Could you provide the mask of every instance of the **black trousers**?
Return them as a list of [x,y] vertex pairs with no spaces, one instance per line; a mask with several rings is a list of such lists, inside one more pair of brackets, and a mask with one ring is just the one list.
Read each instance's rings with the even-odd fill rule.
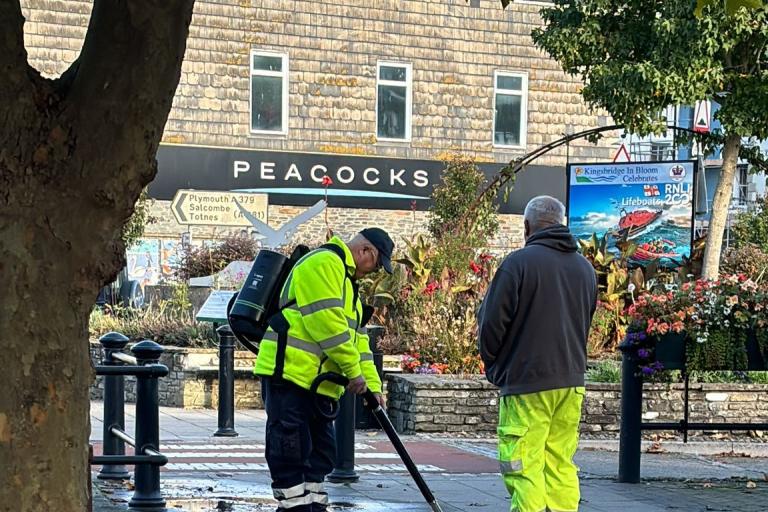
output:
[[267,415],[265,455],[272,479],[273,493],[279,504],[278,510],[294,512],[323,512],[327,510],[328,497],[323,488],[324,478],[333,470],[336,451],[334,424],[317,413],[316,400],[323,409],[331,410],[332,399],[316,395],[287,381],[264,377],[261,381],[263,397]]

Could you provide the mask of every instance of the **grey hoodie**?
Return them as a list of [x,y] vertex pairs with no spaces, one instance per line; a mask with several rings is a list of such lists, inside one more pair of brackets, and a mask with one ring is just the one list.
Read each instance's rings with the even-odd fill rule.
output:
[[538,231],[528,239],[525,247],[508,255],[495,275],[478,313],[478,328],[480,353],[486,368],[487,379],[500,388],[501,395],[515,395],[568,387],[583,386],[586,369],[586,343],[597,296],[596,274],[591,264],[577,252],[577,243],[566,226],[558,225]]

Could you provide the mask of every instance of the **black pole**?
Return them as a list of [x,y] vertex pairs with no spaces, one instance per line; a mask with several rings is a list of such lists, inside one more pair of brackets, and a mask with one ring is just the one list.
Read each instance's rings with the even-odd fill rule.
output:
[[234,428],[234,385],[235,381],[234,370],[234,358],[236,339],[229,325],[224,325],[216,329],[219,339],[219,371],[218,394],[219,399],[218,404],[218,429],[213,435],[219,437],[235,437],[239,435]]
[[378,403],[373,393],[369,391],[363,396],[366,402],[366,406],[371,409],[375,417],[387,435],[407,469],[423,496],[434,512],[442,512],[442,509],[420,473],[416,465],[402,442],[383,408]]
[[[155,451],[159,451],[159,415],[158,378],[154,375],[137,375],[136,394],[136,427],[135,432],[136,448],[136,455],[151,455],[144,451],[148,449]],[[146,463],[136,464],[134,477],[135,487],[134,493],[129,503],[129,509],[147,511],[164,511],[166,503],[162,496],[160,485],[160,468],[157,464]],[[146,340],[135,345],[132,350],[138,361],[139,365],[157,365],[164,348],[154,342]]]
[[[104,376],[103,419],[103,456],[125,456],[125,446],[123,440],[112,434],[111,430],[114,426],[124,431],[125,425],[124,402],[124,376],[120,375]],[[102,365],[121,365],[122,362],[112,359],[112,354],[123,350],[129,341],[128,337],[116,332],[110,332],[101,337],[99,341],[103,348]],[[104,464],[96,477],[103,480],[115,480],[130,479],[130,474],[123,464]]]
[[336,455],[335,466],[332,472],[327,477],[328,481],[334,483],[353,483],[359,481],[359,476],[354,470],[355,462],[354,446],[355,440],[355,419],[356,395],[346,392],[341,398],[339,402],[339,413],[335,421],[336,443]]
[[642,403],[642,378],[639,374],[639,366],[634,347],[626,339],[618,346],[622,353],[621,415],[620,422],[620,437],[618,483],[640,483]]

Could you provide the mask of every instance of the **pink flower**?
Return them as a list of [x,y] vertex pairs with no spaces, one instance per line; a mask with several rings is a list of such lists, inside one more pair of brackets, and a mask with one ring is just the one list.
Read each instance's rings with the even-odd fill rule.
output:
[[429,283],[428,283],[426,287],[424,288],[423,293],[426,295],[432,295],[438,290],[439,286],[437,282],[433,281]]

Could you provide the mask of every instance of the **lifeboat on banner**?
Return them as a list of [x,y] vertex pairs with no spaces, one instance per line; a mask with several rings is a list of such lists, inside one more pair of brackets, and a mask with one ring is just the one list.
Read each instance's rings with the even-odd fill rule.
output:
[[662,258],[678,258],[680,255],[672,250],[677,246],[673,241],[662,239],[654,242],[644,243],[638,246],[631,258],[638,261],[651,261]]
[[613,236],[620,239],[625,238],[629,239],[638,235],[642,232],[651,224],[661,217],[663,210],[644,210],[646,209],[636,210],[628,213],[622,208],[622,216],[619,221],[617,229],[613,232]]

